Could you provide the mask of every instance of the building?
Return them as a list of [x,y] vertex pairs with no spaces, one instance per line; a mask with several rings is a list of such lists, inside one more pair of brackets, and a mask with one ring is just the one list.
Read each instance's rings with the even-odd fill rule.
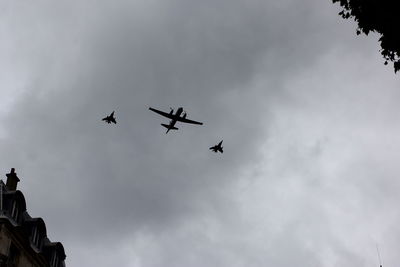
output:
[[29,215],[26,209],[26,204],[24,196],[21,191],[17,190],[17,183],[20,181],[13,167],[8,175],[6,173],[7,179],[6,184],[0,179],[0,267],[64,267],[66,257],[63,246],[60,242],[51,242],[47,236],[45,223],[42,218],[34,218]]

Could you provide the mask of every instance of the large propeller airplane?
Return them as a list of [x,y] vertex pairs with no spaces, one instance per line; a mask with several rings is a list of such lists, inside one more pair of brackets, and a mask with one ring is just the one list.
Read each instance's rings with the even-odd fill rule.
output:
[[186,119],[186,112],[184,112],[182,106],[177,109],[175,114],[174,115],[174,111],[171,107],[171,111],[169,113],[165,112],[149,107],[149,111],[150,110],[161,115],[170,119],[171,119],[170,123],[168,124],[160,124],[163,126],[167,129],[166,134],[171,130],[178,130],[177,126],[176,128],[175,126],[176,122],[180,122],[194,124],[201,125],[204,123]]

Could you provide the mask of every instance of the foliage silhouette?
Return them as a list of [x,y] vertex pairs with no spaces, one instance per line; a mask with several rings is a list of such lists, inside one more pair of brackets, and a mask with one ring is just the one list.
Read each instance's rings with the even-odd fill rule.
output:
[[400,13],[400,0],[332,0],[334,3],[339,2],[343,9],[339,14],[346,19],[353,18],[358,24],[357,35],[361,34],[361,32],[367,35],[371,32],[378,32],[381,36],[379,40],[381,46],[380,52],[385,59],[385,65],[387,65],[389,60],[394,63],[394,68],[395,74],[400,68]]

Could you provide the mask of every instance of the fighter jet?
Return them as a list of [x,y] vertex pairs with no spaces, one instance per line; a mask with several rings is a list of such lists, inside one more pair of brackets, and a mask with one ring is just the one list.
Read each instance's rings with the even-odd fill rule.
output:
[[116,124],[116,121],[114,115],[114,110],[110,115],[105,117],[105,118],[102,119],[102,121],[106,121],[109,125],[112,121],[112,123]]
[[216,154],[219,150],[219,152],[223,153],[223,149],[222,145],[223,139],[219,144],[209,148],[209,149],[214,151]]
[[178,130],[177,126],[176,128],[175,126],[176,122],[180,122],[193,124],[202,125],[203,123],[191,120],[186,119],[186,112],[184,112],[182,107],[178,108],[175,114],[174,115],[174,111],[171,107],[171,111],[168,113],[149,107],[149,111],[150,110],[161,115],[170,119],[172,120],[167,124],[160,124],[163,126],[167,129],[166,134],[171,130]]

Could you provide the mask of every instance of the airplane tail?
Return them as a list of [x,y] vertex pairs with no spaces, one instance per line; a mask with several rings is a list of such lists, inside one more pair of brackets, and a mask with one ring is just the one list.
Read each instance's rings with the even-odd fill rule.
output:
[[167,132],[166,133],[170,132],[168,131],[171,130],[178,130],[178,128],[176,127],[171,127],[170,125],[166,124],[160,124],[163,126],[166,128],[167,128]]

